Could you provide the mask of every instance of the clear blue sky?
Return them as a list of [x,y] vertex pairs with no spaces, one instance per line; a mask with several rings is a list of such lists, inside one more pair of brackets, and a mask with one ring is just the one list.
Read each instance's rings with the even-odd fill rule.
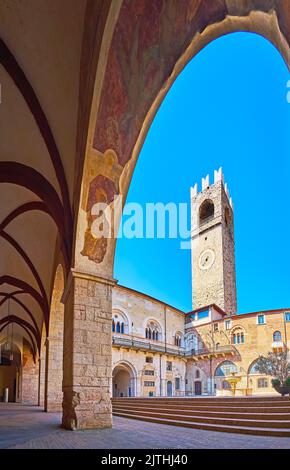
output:
[[[273,45],[260,36],[248,33],[237,33],[222,37],[208,45],[190,62],[176,80],[162,104],[149,131],[138,161],[126,202],[188,202],[190,186],[207,174],[222,166],[234,203],[235,223],[236,263],[239,313],[276,308],[290,307],[290,132],[290,106],[286,99],[287,90],[286,85],[289,75],[283,59]],[[191,282],[190,251],[181,250],[179,240],[165,239],[119,239],[117,245],[115,268],[115,277],[120,283],[158,298],[186,311],[191,310]]]

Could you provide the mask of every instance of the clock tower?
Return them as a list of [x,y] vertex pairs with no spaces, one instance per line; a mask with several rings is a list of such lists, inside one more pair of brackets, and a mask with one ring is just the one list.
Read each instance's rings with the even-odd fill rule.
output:
[[236,313],[237,308],[234,242],[234,231],[233,208],[232,202],[220,168],[219,170],[214,172],[214,183],[210,185],[209,175],[202,179],[202,191],[198,192],[197,183],[191,190],[191,251],[192,273],[192,305],[194,310],[214,303],[230,315]]

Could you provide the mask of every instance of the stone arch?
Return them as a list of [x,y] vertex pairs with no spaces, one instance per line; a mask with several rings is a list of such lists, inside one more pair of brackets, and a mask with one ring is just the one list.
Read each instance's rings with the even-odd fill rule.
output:
[[136,396],[137,377],[137,373],[135,367],[130,362],[126,361],[120,361],[115,364],[113,369],[112,380],[112,397],[131,397]]
[[227,360],[224,361],[218,364],[215,370],[214,375],[216,377],[226,377],[231,375],[231,373],[236,372],[238,372],[238,368],[234,362]]
[[[154,3],[153,7],[145,0],[139,2],[112,2],[111,7],[105,5],[101,15],[91,6],[87,8],[88,29],[84,36],[83,49],[86,53],[82,75],[87,86],[81,100],[80,127],[77,145],[80,154],[77,180],[82,182],[77,189],[75,205],[78,216],[75,226],[75,249],[73,254],[74,278],[73,285],[75,290],[94,290],[102,300],[101,306],[96,302],[95,308],[107,319],[107,325],[111,330],[111,291],[114,284],[113,271],[116,240],[112,238],[97,238],[92,232],[92,209],[102,191],[106,201],[111,206],[115,195],[122,195],[124,202],[139,153],[151,123],[162,101],[175,79],[190,59],[209,43],[222,35],[237,31],[248,31],[261,34],[275,45],[289,65],[289,49],[290,27],[286,7],[270,0],[262,4],[257,0],[250,2],[237,1],[203,2],[183,2],[183,8],[175,7],[166,0]],[[78,426],[78,416],[82,414],[75,405],[74,378],[68,380],[64,423],[66,427]],[[101,342],[102,351],[107,350],[105,358],[110,364],[110,337],[103,335]],[[101,389],[102,403],[107,407],[108,386]],[[78,352],[73,333],[68,349]],[[86,377],[80,379],[85,391]],[[83,272],[89,273],[84,283]],[[120,48],[124,43],[133,47]],[[122,57],[116,57],[122,48]],[[98,53],[98,60],[94,59],[94,53]],[[75,316],[80,315],[76,307]],[[99,27],[101,34],[95,34]],[[73,291],[73,303],[76,299]]]
[[[279,20],[284,13],[276,12],[284,7],[266,5],[263,9],[259,3],[256,7],[255,2],[245,9],[244,2],[236,2],[234,7],[223,2],[215,7],[206,6],[200,3],[195,10],[181,13],[180,9],[170,9],[164,0],[154,7],[155,22],[154,26],[159,30],[157,44],[154,44],[163,60],[156,63],[154,70],[157,75],[142,86],[139,82],[144,79],[142,63],[143,55],[147,56],[150,43],[143,43],[138,35],[152,24],[151,18],[152,12],[147,9],[145,1],[135,6],[125,2],[121,5],[114,5],[108,13],[102,46],[98,51],[101,67],[95,67],[91,72],[90,80],[95,82],[91,106],[91,116],[88,126],[88,138],[86,154],[84,158],[83,177],[80,199],[79,225],[86,226],[87,208],[90,184],[100,177],[100,186],[106,191],[106,198],[109,204],[112,200],[111,191],[126,196],[136,161],[152,121],[164,97],[179,74],[189,61],[209,43],[223,35],[239,31],[247,31],[259,34],[269,40],[280,52],[286,63],[290,64],[289,45],[285,36],[285,29]],[[106,242],[91,244],[91,257],[87,251],[88,263],[95,269],[93,251],[97,250],[97,263],[103,275],[112,276],[115,245],[115,239],[107,239]],[[123,42],[125,36],[128,44],[132,41],[137,41],[139,59],[141,63],[135,63],[134,73],[129,73],[134,64],[126,57],[122,57],[116,67],[115,53]],[[113,95],[110,91],[112,86],[124,104],[114,114]],[[123,113],[122,119],[132,127],[129,140],[122,134],[121,117],[118,113]],[[137,7],[139,20],[138,26],[139,32],[125,26],[136,13]],[[176,41],[176,31],[172,26],[180,22],[180,41]],[[82,253],[83,237],[77,241],[79,245],[75,257]],[[140,98],[147,84],[146,102]],[[126,89],[116,90],[116,75],[119,86]],[[164,24],[164,15],[172,20]],[[129,114],[139,118],[129,120]],[[184,10],[192,8],[188,5],[184,5]],[[108,188],[109,183],[113,183],[112,189]],[[137,61],[137,57],[131,57],[132,61]],[[135,94],[128,92],[134,88]],[[128,80],[131,85],[126,88]],[[106,87],[99,85],[106,83]]]
[[247,378],[248,386],[252,389],[253,393],[254,394],[265,393],[265,391],[269,391],[269,389],[273,392],[274,391],[271,386],[271,381],[273,377],[260,373],[256,368],[259,360],[259,356],[258,358],[254,359],[249,365],[247,372]]
[[253,360],[250,364],[248,368],[248,372],[247,370],[248,375],[254,375],[252,374],[261,375],[256,369],[257,364],[259,360],[259,358],[257,358]]
[[46,356],[45,379],[45,411],[50,412],[58,412],[62,410],[62,406],[63,390],[62,386],[63,378],[63,349],[64,327],[64,306],[61,301],[64,289],[64,271],[61,263],[56,268],[53,290],[52,291],[48,335],[46,339]]

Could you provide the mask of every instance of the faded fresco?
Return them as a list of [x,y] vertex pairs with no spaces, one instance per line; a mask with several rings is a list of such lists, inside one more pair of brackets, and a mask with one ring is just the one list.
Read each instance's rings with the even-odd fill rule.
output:
[[[153,102],[171,74],[176,63],[188,47],[197,32],[202,32],[206,26],[221,21],[228,15],[248,15],[253,8],[253,1],[238,3],[234,1],[220,0],[124,0],[113,36],[106,69],[93,141],[94,150],[102,156],[111,151],[117,160],[116,164],[122,169],[130,159],[144,120]],[[88,227],[83,253],[98,263],[103,260],[106,242],[93,240]],[[104,165],[100,160],[99,174],[107,177],[98,179],[106,198],[110,199],[113,190],[118,195],[118,185],[111,173],[104,173]],[[259,9],[267,12],[271,7],[271,1],[266,0],[259,3]],[[96,183],[95,177],[90,184],[89,196],[91,200],[96,196],[92,196]],[[87,208],[92,204],[88,199]]]

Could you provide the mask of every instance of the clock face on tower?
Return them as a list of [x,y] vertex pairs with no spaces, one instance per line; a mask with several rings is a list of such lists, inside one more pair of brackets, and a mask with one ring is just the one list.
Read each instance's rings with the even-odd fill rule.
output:
[[215,252],[211,249],[206,249],[200,254],[199,259],[199,268],[203,270],[206,270],[210,268],[213,264],[215,260]]

